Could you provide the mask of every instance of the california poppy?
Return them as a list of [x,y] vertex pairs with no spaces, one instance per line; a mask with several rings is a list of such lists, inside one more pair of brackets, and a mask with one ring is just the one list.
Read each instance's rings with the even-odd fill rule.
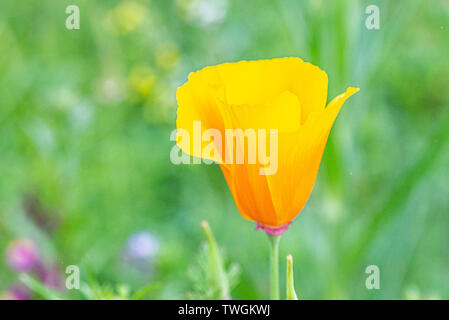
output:
[[[192,136],[200,134],[202,138],[209,138],[213,147],[206,152],[203,147],[194,146],[194,139],[184,139],[178,135],[177,144],[183,152],[189,155],[218,162],[241,215],[246,219],[257,222],[259,227],[271,234],[281,234],[304,207],[314,184],[331,127],[344,101],[359,90],[351,87],[342,94],[333,99],[326,107],[328,79],[326,73],[319,68],[298,58],[281,58],[269,60],[244,61],[208,67],[190,74],[187,82],[177,89],[177,129],[186,132]],[[236,152],[245,145],[245,136],[239,134],[235,138],[243,140],[238,144],[229,146],[226,129],[256,130],[263,129],[277,132],[276,141],[270,140],[266,135],[265,141],[257,137],[257,146],[276,152],[277,162],[272,174],[261,174],[261,169],[267,167],[267,157],[258,158],[255,162],[247,161],[238,163],[225,160],[225,149],[229,148]],[[207,132],[208,128],[222,134],[215,135],[213,140]],[[254,141],[247,140],[246,147],[251,148]],[[200,129],[194,127],[197,122],[201,123]],[[276,148],[272,148],[274,142],[278,142]]]

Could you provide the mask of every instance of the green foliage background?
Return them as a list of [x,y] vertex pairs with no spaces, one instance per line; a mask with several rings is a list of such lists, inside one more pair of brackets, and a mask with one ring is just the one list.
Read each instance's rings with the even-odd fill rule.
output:
[[[268,298],[268,247],[266,235],[240,216],[217,165],[173,165],[168,157],[173,144],[168,138],[175,127],[176,111],[175,91],[191,71],[221,62],[290,56],[298,56],[324,69],[329,74],[329,99],[353,85],[362,90],[345,104],[334,126],[313,193],[307,205],[281,240],[281,269],[284,274],[286,253],[293,254],[296,289],[302,299],[403,299],[411,296],[449,298],[449,1],[437,0],[362,1],[236,0],[208,1],[216,11],[198,10],[199,0],[48,1],[20,1],[4,0],[0,2],[0,256],[0,291],[5,290],[18,276],[7,266],[3,255],[10,241],[20,236],[34,240],[47,261],[56,261],[62,269],[71,264],[80,266],[83,281],[94,281],[96,286],[111,288],[124,284],[134,291],[151,283],[158,286],[145,297],[156,299],[184,298],[195,288],[188,270],[198,264],[200,245],[204,240],[199,221],[208,220],[227,261],[240,264],[240,281],[231,293],[234,298]],[[154,273],[142,274],[123,266],[119,259],[129,236],[144,229],[154,234],[161,247],[154,261]],[[381,272],[381,290],[365,289],[365,267],[378,264]],[[365,8],[372,3],[380,6],[381,30],[367,30]],[[65,8],[71,4],[80,6],[81,30],[67,30]],[[207,20],[215,13],[216,21]]]

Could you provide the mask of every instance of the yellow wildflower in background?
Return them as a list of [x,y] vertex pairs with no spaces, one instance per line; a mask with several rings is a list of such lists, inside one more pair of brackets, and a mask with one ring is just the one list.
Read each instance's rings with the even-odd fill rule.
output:
[[142,22],[144,18],[147,13],[145,7],[139,3],[134,1],[123,1],[120,3],[106,14],[104,22],[107,29],[115,33],[120,34],[126,34],[135,30]]
[[129,76],[129,81],[130,85],[134,92],[135,92],[141,97],[147,97],[151,92],[153,88],[155,81],[155,75],[152,69],[148,67],[144,66],[137,66],[132,69]]

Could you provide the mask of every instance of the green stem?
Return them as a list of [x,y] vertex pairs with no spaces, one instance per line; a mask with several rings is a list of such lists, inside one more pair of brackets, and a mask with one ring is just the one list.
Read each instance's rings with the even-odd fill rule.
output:
[[228,279],[225,270],[223,262],[218,245],[214,237],[209,225],[206,221],[202,221],[201,225],[206,236],[207,241],[209,245],[209,270],[212,282],[214,286],[220,289],[220,299],[230,299],[230,292]]
[[289,253],[287,256],[287,277],[286,282],[287,300],[298,300],[294,287],[293,265],[293,259],[292,257]]
[[270,246],[270,252],[271,274],[271,300],[280,300],[279,279],[279,247],[280,235],[268,235]]

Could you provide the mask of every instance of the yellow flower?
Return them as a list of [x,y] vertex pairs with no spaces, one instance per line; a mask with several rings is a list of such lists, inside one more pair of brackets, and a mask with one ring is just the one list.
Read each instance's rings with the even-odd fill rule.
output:
[[132,69],[129,77],[129,81],[132,89],[136,92],[142,97],[147,97],[153,88],[155,80],[155,76],[152,70],[145,66],[139,66]]
[[107,13],[106,17],[104,22],[106,26],[110,31],[120,34],[126,34],[130,32],[135,30],[142,22],[146,14],[146,8],[141,5],[140,3],[132,1],[123,1],[113,9]]
[[[248,220],[255,221],[266,231],[273,234],[282,233],[303,208],[308,199],[315,181],[329,133],[336,117],[344,101],[359,90],[350,87],[342,94],[333,99],[326,107],[328,79],[326,73],[317,67],[298,58],[282,58],[270,60],[246,61],[223,64],[206,68],[190,74],[188,81],[177,90],[178,111],[177,116],[177,127],[178,131],[177,143],[183,152],[192,156],[218,162],[241,215]],[[237,151],[246,144],[233,145],[227,138],[226,129],[254,129],[277,130],[277,150],[270,145],[275,143],[267,137],[265,141],[258,138],[256,146],[249,136],[235,135],[240,142],[246,137],[248,149],[260,147],[277,152],[277,166],[271,174],[263,174],[261,168],[266,168],[266,157],[258,158],[255,163],[250,163],[249,159],[243,163],[229,161],[225,156],[228,148]],[[206,130],[215,129],[221,134],[212,139],[214,148],[212,152],[194,146],[195,139],[185,139],[179,132],[188,133],[192,136],[198,133],[198,127],[194,125],[201,120],[201,134],[204,141]]]
[[179,52],[178,48],[175,43],[169,42],[164,42],[157,45],[155,56],[157,65],[163,69],[168,69],[173,67],[178,62],[179,58]]

